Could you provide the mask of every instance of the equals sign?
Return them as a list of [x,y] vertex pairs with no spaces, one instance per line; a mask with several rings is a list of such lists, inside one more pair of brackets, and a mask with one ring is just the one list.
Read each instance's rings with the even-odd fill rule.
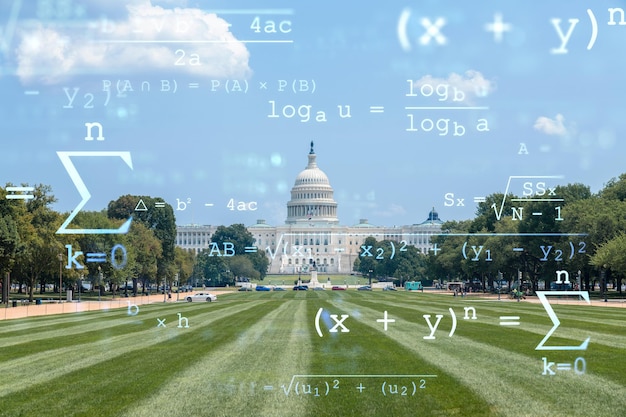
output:
[[503,326],[515,326],[520,325],[519,318],[521,317],[517,316],[501,316],[499,317],[500,321],[500,325]]
[[271,385],[266,385],[262,388],[266,391],[271,391],[273,390],[273,386]]
[[[25,192],[29,193],[33,191],[34,191],[34,187],[6,187],[6,192],[9,193]],[[34,195],[32,194],[7,194],[5,199],[21,199],[25,200],[34,199]]]
[[556,366],[557,367],[557,371],[569,371],[573,368],[572,367],[571,363],[557,363]]
[[165,206],[165,202],[155,202],[155,208],[164,208]]
[[473,201],[475,202],[473,203],[481,203],[486,202],[486,197],[474,197]]
[[256,253],[258,248],[254,246],[250,247],[244,247],[245,253]]
[[106,253],[87,253],[85,254],[86,258],[86,262],[91,263],[102,263],[106,262]]
[[524,250],[524,248],[520,247],[514,247],[512,250],[515,252],[523,252]]
[[384,113],[384,106],[370,106],[370,113]]
[[188,88],[192,89],[196,89],[199,88],[199,83],[189,83],[188,86]]

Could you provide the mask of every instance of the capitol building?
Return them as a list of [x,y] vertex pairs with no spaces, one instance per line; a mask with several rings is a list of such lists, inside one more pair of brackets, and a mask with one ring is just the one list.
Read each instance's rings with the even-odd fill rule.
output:
[[[333,198],[334,191],[326,174],[318,166],[312,141],[306,168],[297,175],[291,193],[291,198],[287,205],[287,217],[284,225],[270,226],[263,220],[258,220],[256,224],[247,227],[248,231],[254,236],[256,248],[264,251],[270,261],[269,274],[288,274],[307,273],[314,266],[322,273],[350,273],[355,260],[359,255],[363,243],[367,237],[395,242],[395,250],[399,250],[405,245],[416,246],[424,255],[431,250],[430,237],[440,233],[442,222],[433,208],[424,222],[418,224],[388,227],[370,225],[366,219],[361,219],[358,225],[348,226],[341,226],[337,215],[337,203]],[[177,227],[176,245],[186,250],[198,253],[209,247],[211,236],[218,227],[211,225],[186,225]]]

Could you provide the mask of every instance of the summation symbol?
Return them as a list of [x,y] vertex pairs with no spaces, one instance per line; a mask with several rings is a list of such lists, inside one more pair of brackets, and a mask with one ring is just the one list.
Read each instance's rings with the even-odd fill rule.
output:
[[[133,167],[130,152],[126,151],[58,151],[57,154],[77,189],[82,199],[56,232],[58,234],[124,234],[128,232],[132,221],[132,216],[121,226],[117,229],[68,229],[68,226],[92,196],[80,175],[71,158],[74,157],[120,157],[132,171]],[[102,137],[102,125],[96,121],[92,123],[85,123],[87,130],[87,134],[86,139],[91,137],[91,131],[92,127],[97,126],[99,130],[98,138]]]
[[[572,350],[586,350],[590,340],[590,336],[578,346],[546,346],[545,344],[560,325],[560,321],[547,298],[549,296],[580,296],[589,304],[591,304],[588,291],[537,291],[537,296],[548,314],[553,323],[553,326],[537,346],[534,350],[563,350],[567,351]],[[564,283],[569,284],[569,276],[566,271],[557,271],[557,283]],[[561,281],[561,276],[565,276],[565,282]]]

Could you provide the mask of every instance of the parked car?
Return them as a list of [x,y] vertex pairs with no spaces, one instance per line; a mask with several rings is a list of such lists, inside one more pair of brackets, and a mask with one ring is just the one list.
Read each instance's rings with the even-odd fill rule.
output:
[[295,291],[307,291],[308,289],[308,287],[304,285],[297,285],[293,287],[294,292]]
[[316,291],[323,291],[326,289],[322,287],[314,287],[313,290]]
[[270,291],[272,290],[268,287],[264,286],[259,286],[257,285],[255,289],[257,291]]
[[335,290],[346,290],[346,288],[344,287],[338,286],[334,286],[330,289],[337,291]]
[[185,298],[187,302],[200,301],[212,302],[217,300],[217,296],[213,294],[205,292],[200,292],[198,293],[192,294],[188,296]]
[[241,292],[253,291],[252,288],[248,287],[241,287],[237,290]]
[[371,286],[367,285],[366,286],[362,286],[357,288],[357,290],[362,291],[372,291],[372,290]]
[[285,289],[281,287],[275,287],[274,286],[273,291],[285,291]]
[[396,291],[396,288],[392,286],[387,286],[383,288],[383,291]]

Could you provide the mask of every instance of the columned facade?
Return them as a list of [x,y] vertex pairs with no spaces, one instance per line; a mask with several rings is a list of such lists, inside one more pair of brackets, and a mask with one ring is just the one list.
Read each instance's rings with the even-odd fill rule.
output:
[[[340,226],[337,214],[337,204],[334,199],[334,191],[327,176],[317,165],[317,158],[312,141],[307,166],[296,177],[291,193],[291,198],[287,205],[287,217],[284,225],[273,226],[266,224],[264,220],[258,220],[256,224],[248,227],[249,232],[253,235],[258,250],[264,250],[270,261],[269,274],[307,274],[314,265],[319,273],[334,273],[349,274],[366,238],[371,236],[378,240],[388,240],[417,247],[424,255],[434,249],[430,243],[431,237],[440,233],[442,223],[433,207],[425,222],[411,225],[390,227],[370,225],[365,218],[354,226]],[[210,238],[218,227],[209,225],[177,226],[176,245],[186,250],[198,253],[210,246]]]

